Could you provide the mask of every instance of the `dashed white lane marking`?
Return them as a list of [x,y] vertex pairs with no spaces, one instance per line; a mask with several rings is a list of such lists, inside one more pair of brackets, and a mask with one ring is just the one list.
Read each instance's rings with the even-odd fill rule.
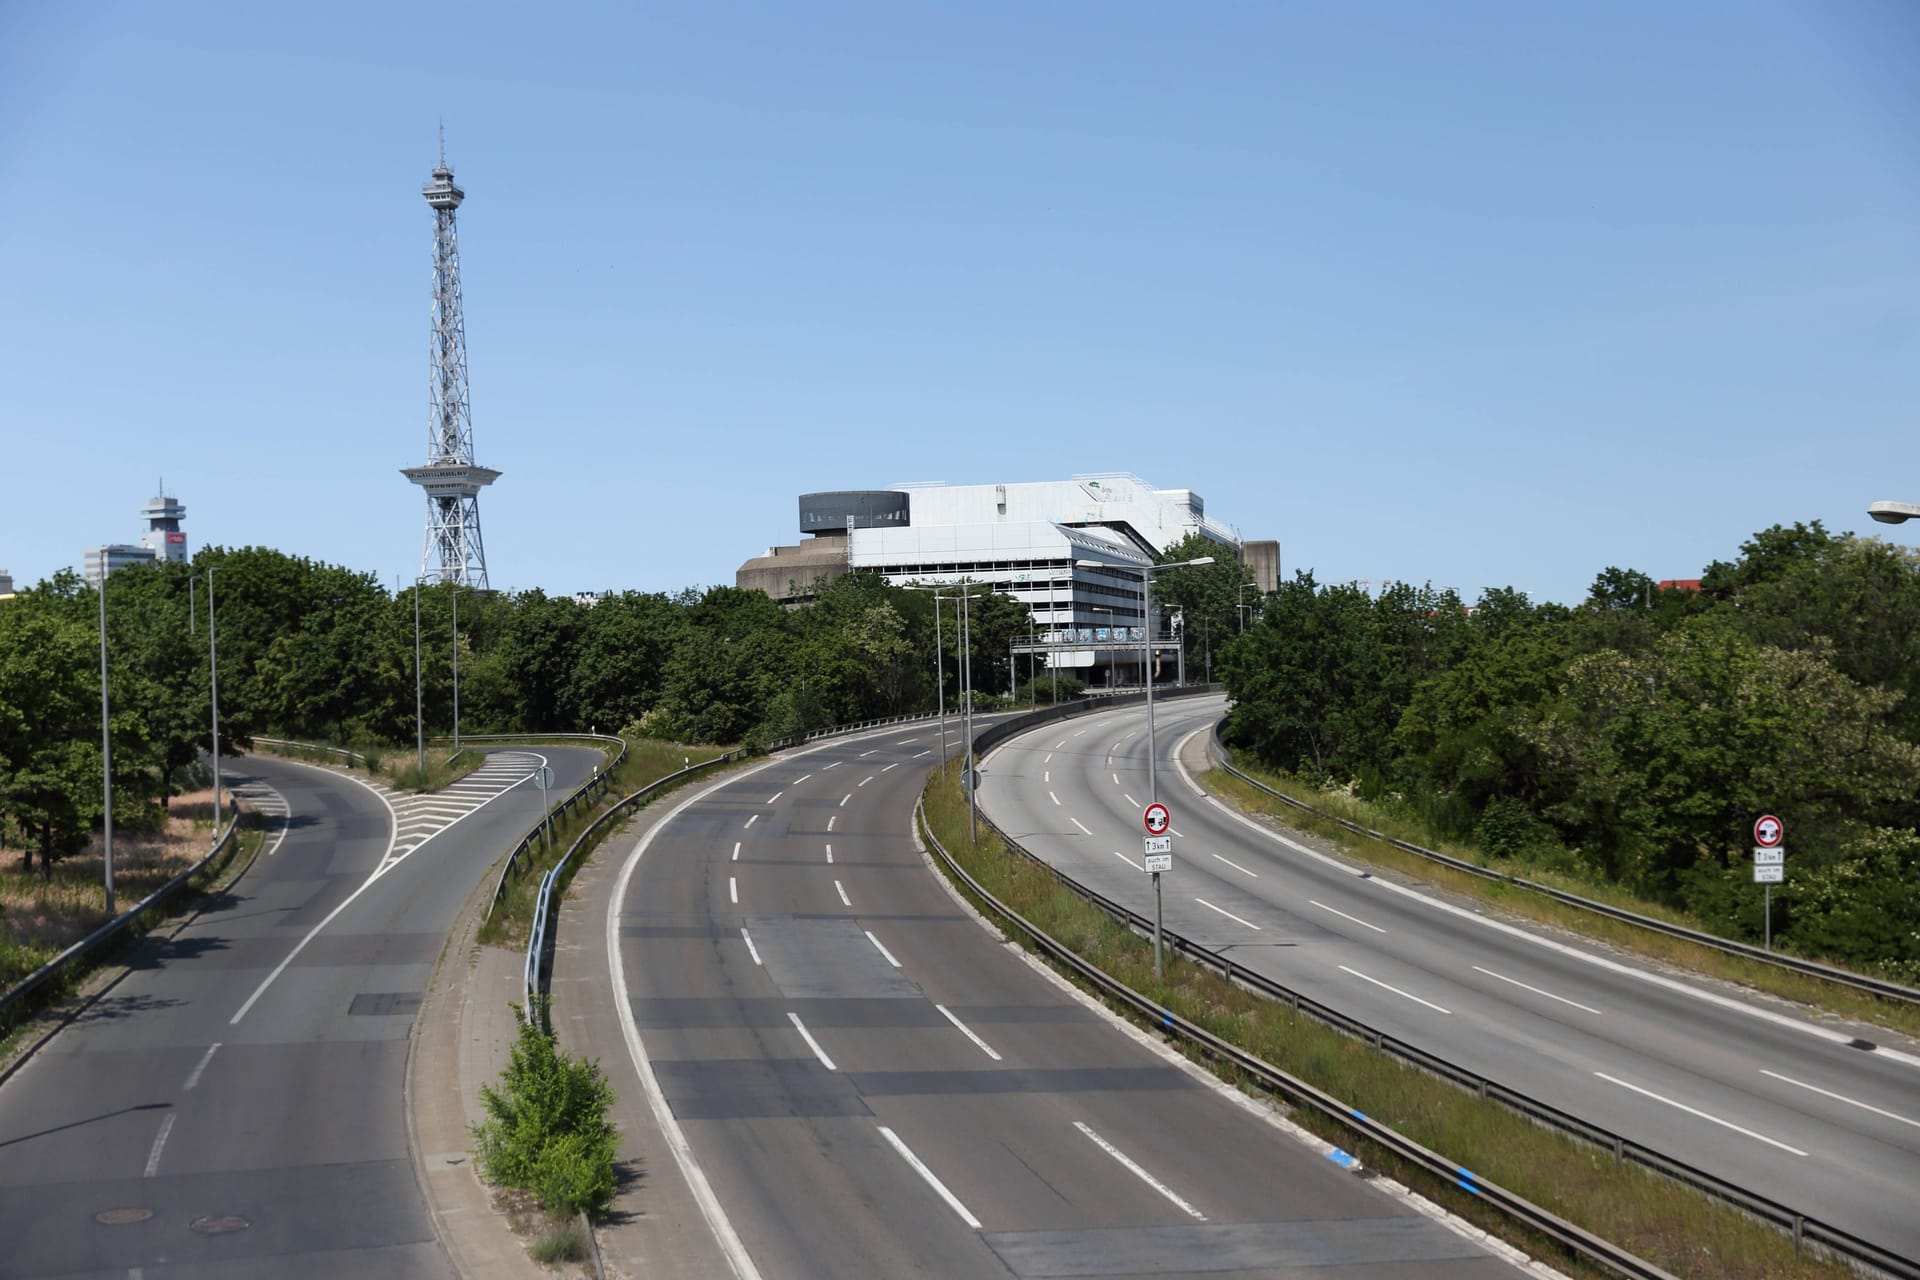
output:
[[1115,856],[1126,862],[1136,870],[1145,872],[1143,864],[1137,862],[1124,853],[1119,851],[1113,851]]
[[196,1086],[214,1055],[221,1046],[221,1042],[214,1042],[201,1057],[191,1071],[183,1087],[183,1091],[190,1091]]
[[838,807],[844,807],[851,798],[851,793],[847,793],[843,798]]
[[[1083,736],[1088,730],[1084,728],[1078,731],[1077,731],[1070,736],[1074,737]],[[1124,741],[1124,738],[1120,740]]]
[[784,794],[784,790],[776,793],[765,802],[769,805],[771,805],[779,800]]
[[1178,838],[1184,839],[1184,834],[1173,828],[1169,827],[1170,834]]
[[757,966],[764,964],[755,946],[747,928],[742,927],[741,933],[751,957]]
[[834,860],[832,846],[828,843],[825,847],[825,856],[827,864],[832,864]]
[[1056,806],[1060,806],[1060,802],[1057,796],[1053,791],[1049,790],[1048,794]]
[[827,830],[829,833],[833,832],[835,823],[837,819],[837,815],[833,816],[830,816],[828,821]]
[[1043,773],[1043,782],[1047,782],[1050,783],[1050,770],[1045,770]]
[[835,879],[834,884],[837,892],[844,905],[850,908],[851,902],[840,880]]
[[813,775],[810,773],[801,776],[793,781],[789,787],[796,786],[810,779]]
[[755,814],[749,817],[745,824],[745,827],[749,828],[756,822],[759,815]]
[[1062,740],[1056,744],[1056,750],[1063,749],[1067,745],[1066,740]]
[[738,861],[742,846],[741,842],[736,841],[734,845],[730,861]]
[[1131,807],[1139,807],[1138,802],[1129,794],[1123,792],[1123,797]]
[[176,1119],[176,1113],[170,1111],[163,1119],[160,1128],[152,1145],[144,1169],[144,1177],[151,1178],[156,1176],[164,1147]]
[[797,1014],[790,1011],[788,1017],[812,1051],[827,1070],[832,1071],[837,1070],[835,1064],[812,1034],[804,1025]]
[[1595,1076],[1624,1088],[1772,1146],[1805,1157],[1807,1152],[1651,1091],[1596,1070]]
[[914,755],[911,759],[917,759],[932,754],[932,748],[924,749]]
[[827,771],[840,766],[845,761],[835,761],[824,766]]
[[1474,964],[1473,970],[1542,996],[1600,1016],[1602,1011],[1501,974]]
[[1387,932],[1384,928],[1377,926],[1315,900],[1310,899],[1309,904],[1354,923],[1383,934]]
[[1113,781],[1116,786],[1120,785],[1120,781],[1116,772],[1111,774]]
[[899,962],[887,949],[872,932],[863,930],[871,943],[888,962],[892,967],[901,967]]
[[882,773],[889,771],[893,768],[898,767],[900,762],[894,762],[883,767],[880,771]]
[[1094,833],[1076,818],[1070,818],[1070,821],[1084,833],[1090,836]]
[[858,784],[856,789],[859,787],[863,787],[874,780],[875,775],[869,775]]
[[915,742],[918,740],[917,736],[896,740],[895,745],[903,745]]
[[737,904],[739,900],[737,886],[737,879],[731,875],[728,880],[730,903]]
[[1084,1123],[1075,1120],[1074,1127],[1142,1181],[1195,1220],[1203,1222],[1207,1220],[1205,1215]]
[[1920,1121],[1906,1117],[1784,1075],[1763,1068],[1760,1073],[1775,1079],[1910,1126],[1920,1128]]
[[1218,854],[1212,854],[1215,859],[1252,878],[1259,878],[1258,874],[1239,864]]
[[995,1061],[1002,1061],[1002,1056],[994,1050],[979,1036],[967,1026],[945,1006],[936,1004],[936,1009],[956,1028],[960,1031],[990,1058]]
[[1443,1014],[1451,1014],[1449,1010],[1342,964],[1338,966],[1342,971],[1429,1008],[1433,1009]]
[[864,758],[873,754],[874,754],[876,749],[869,750],[859,753],[859,758]]
[[915,1171],[970,1228],[977,1230],[982,1229],[982,1224],[965,1206],[933,1173],[891,1129],[885,1126],[877,1126],[879,1132]]
[[1196,897],[1194,900],[1201,905],[1241,924],[1246,927],[1255,931],[1261,931],[1261,927],[1254,923],[1225,910],[1203,899]]
[[1043,761],[1043,764],[1048,764],[1050,763],[1054,753],[1049,752]]

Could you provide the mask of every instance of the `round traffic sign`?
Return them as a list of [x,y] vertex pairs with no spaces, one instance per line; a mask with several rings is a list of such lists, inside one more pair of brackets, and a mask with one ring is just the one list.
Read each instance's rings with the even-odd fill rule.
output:
[[1152,835],[1164,834],[1170,827],[1170,813],[1166,806],[1157,802],[1147,806],[1144,812],[1144,825],[1147,832]]
[[554,773],[549,767],[541,766],[535,772],[535,780],[537,785],[544,790],[552,787],[554,780]]
[[1760,847],[1769,848],[1778,847],[1782,842],[1784,835],[1784,825],[1780,818],[1771,814],[1764,814],[1756,820],[1753,830],[1755,843]]

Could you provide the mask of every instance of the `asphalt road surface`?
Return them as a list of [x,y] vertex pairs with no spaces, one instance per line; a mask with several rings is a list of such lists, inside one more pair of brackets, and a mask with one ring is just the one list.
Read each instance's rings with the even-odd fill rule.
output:
[[449,1277],[408,1153],[402,1089],[408,1034],[426,979],[459,906],[485,870],[540,813],[540,792],[527,778],[542,757],[550,760],[561,789],[583,780],[600,756],[578,748],[541,748],[484,771],[493,789],[427,839],[417,828],[398,841],[386,799],[339,774],[271,758],[245,758],[229,765],[234,786],[279,794],[290,817],[246,875],[185,927],[167,926],[138,943],[128,973],[0,1084],[0,1277],[226,1278]]
[[845,739],[786,757],[685,800],[631,854],[608,911],[618,943],[614,985],[659,1092],[736,1244],[736,1267],[762,1277],[1261,1276],[1494,1277],[1515,1271],[1471,1239],[1363,1180],[1188,1074],[1073,999],[963,913],[926,867],[908,834],[913,803],[936,753],[937,728],[925,725]]
[[[1562,934],[1516,928],[1279,840],[1207,797],[1172,762],[1178,745],[1219,720],[1223,698],[1165,701],[1156,706],[1157,795],[1172,811],[1174,871],[1163,877],[1165,926],[1396,1037],[1907,1257],[1920,1257],[1920,1058],[1897,1050],[1862,1051],[1851,1030],[1820,1025],[1789,1006],[1666,973]],[[1110,898],[1150,915],[1151,883],[1140,864],[1149,784],[1144,709],[1135,707],[1043,727],[1004,744],[983,765],[982,810],[1039,856]]]

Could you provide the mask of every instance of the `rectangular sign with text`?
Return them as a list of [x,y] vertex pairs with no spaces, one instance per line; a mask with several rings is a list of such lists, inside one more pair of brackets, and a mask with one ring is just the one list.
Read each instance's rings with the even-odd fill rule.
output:
[[1146,871],[1153,873],[1170,872],[1172,867],[1172,854],[1147,854],[1144,860]]

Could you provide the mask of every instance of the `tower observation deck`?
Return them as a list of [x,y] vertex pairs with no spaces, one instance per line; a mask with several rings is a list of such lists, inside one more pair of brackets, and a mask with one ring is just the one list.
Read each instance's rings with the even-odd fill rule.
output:
[[502,472],[475,464],[469,404],[467,358],[455,215],[465,196],[445,161],[443,133],[440,162],[421,192],[435,214],[435,242],[430,347],[431,406],[426,465],[403,469],[402,474],[426,492],[427,509],[421,578],[485,589],[489,588],[478,506],[478,491],[498,478]]

